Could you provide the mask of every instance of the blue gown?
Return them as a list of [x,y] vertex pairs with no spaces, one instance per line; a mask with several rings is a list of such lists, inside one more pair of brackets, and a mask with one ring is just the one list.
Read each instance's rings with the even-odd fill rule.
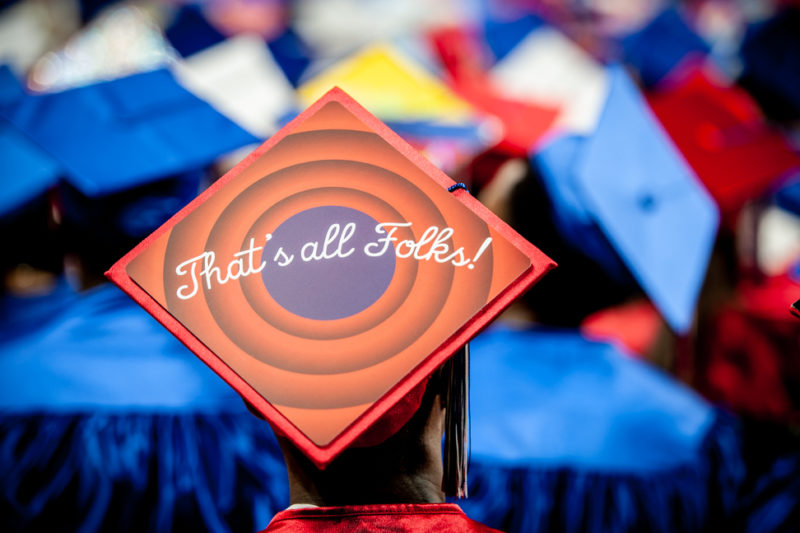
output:
[[288,503],[287,476],[280,451],[268,425],[248,412],[239,396],[142,309],[115,287],[105,285],[77,295],[62,282],[49,296],[28,299],[4,298],[2,302],[0,340],[0,513],[6,526],[15,531],[257,531]]
[[[749,478],[738,422],[665,374],[620,352],[613,345],[585,340],[577,331],[540,328],[516,329],[497,324],[471,342],[471,427],[470,498],[461,503],[467,515],[492,527],[508,531],[597,532],[784,531],[792,509],[799,505],[798,482],[788,492],[782,488],[770,494],[775,485],[768,477],[754,482]],[[785,477],[797,463],[777,465]]]

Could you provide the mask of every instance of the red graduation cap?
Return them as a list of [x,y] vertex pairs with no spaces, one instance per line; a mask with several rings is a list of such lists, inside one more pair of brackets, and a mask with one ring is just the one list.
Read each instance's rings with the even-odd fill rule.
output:
[[693,66],[681,79],[669,84],[670,88],[648,95],[649,104],[676,144],[717,202],[723,213],[729,217],[734,214],[749,200],[762,194],[778,179],[787,173],[800,167],[800,159],[777,131],[770,130],[752,99],[743,90],[720,84],[701,68]]
[[431,40],[441,58],[453,90],[483,113],[496,117],[503,124],[503,133],[499,148],[520,157],[526,157],[528,153],[550,130],[559,114],[558,109],[505,97],[495,88],[479,61],[483,51],[475,37],[461,28],[443,28],[431,34]]
[[351,444],[363,443],[371,427],[390,421],[386,437],[408,418],[401,413],[417,409],[411,398],[431,373],[555,264],[463,190],[447,191],[454,183],[341,90],[332,89],[114,265],[107,275],[209,365],[321,469]]

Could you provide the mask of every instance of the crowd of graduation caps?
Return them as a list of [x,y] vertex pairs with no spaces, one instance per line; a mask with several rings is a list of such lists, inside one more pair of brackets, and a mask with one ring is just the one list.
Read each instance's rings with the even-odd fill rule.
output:
[[509,531],[783,531],[800,529],[800,323],[788,310],[800,296],[800,70],[800,11],[789,2],[631,2],[610,11],[607,2],[479,2],[433,9],[424,2],[237,2],[109,4],[100,0],[79,3],[2,2],[0,52],[7,63],[0,71],[0,212],[3,286],[0,328],[0,515],[6,531],[257,530],[289,502],[283,462],[269,428],[247,412],[238,396],[124,294],[101,280],[105,269],[195,196],[236,160],[336,83],[503,216],[561,265],[525,299],[524,321],[497,324],[472,342],[471,497],[461,505],[475,519]]

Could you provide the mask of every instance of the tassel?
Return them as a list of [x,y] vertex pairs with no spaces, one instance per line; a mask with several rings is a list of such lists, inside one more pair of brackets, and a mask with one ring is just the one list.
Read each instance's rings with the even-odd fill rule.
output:
[[446,495],[461,498],[467,498],[468,439],[469,401],[469,345],[465,344],[446,364],[443,374],[448,383],[445,400],[446,406],[445,416],[444,469],[443,489]]

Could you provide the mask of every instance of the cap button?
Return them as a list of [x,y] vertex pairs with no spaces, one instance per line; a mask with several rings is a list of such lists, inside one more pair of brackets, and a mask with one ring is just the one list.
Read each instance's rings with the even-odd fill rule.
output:
[[653,194],[651,193],[644,193],[639,198],[639,207],[644,211],[651,211],[655,210],[657,202]]

